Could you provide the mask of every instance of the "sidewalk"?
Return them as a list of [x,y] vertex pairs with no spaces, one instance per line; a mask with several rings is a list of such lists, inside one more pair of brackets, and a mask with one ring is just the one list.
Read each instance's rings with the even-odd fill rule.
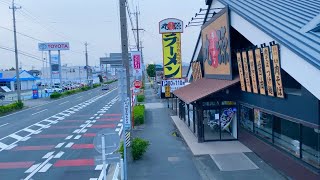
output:
[[194,164],[194,159],[192,154],[182,139],[172,135],[175,130],[173,123],[169,115],[168,109],[161,103],[159,99],[154,93],[149,84],[146,84],[146,89],[145,93],[146,97],[146,120],[144,126],[132,131],[132,137],[140,137],[149,140],[150,144],[149,148],[141,160],[128,162],[128,179],[137,180],[171,180],[175,179],[180,180],[180,179],[187,180],[200,180],[201,177]]

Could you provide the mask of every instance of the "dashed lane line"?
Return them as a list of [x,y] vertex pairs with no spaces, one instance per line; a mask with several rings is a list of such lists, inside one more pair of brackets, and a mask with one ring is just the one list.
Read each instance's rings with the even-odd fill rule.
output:
[[65,101],[65,102],[58,104],[61,105],[68,103],[70,101]]
[[1,125],[0,126],[1,127],[8,125],[10,123],[6,123]]
[[40,114],[41,113],[48,110],[49,109],[44,109],[44,110],[31,114],[32,115]]

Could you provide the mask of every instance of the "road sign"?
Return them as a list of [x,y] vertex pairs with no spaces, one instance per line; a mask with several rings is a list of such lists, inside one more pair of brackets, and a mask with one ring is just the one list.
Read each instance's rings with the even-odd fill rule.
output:
[[54,51],[67,50],[71,49],[69,47],[69,43],[67,42],[53,42],[49,43],[39,43],[38,45],[39,51]]
[[[119,153],[116,153],[112,154],[106,155],[105,160],[106,158],[105,163],[110,164],[120,162],[120,155]],[[94,159],[95,165],[99,165],[103,164],[103,157],[101,156],[95,156]]]
[[187,81],[183,78],[181,79],[174,79],[162,80],[162,93],[165,93],[165,88],[168,84],[170,87],[170,91],[172,92],[184,86],[185,86],[186,82]]
[[130,104],[129,100],[130,101],[128,97],[124,103],[124,109],[123,113],[124,119],[123,117],[124,121],[124,122],[126,130],[127,130],[131,129],[131,125],[130,112]]
[[[102,150],[104,147],[106,155],[107,154],[109,154],[113,153],[118,150],[120,143],[120,138],[118,134],[113,131],[113,132],[107,129],[108,130],[103,130],[101,131],[95,136],[94,141],[94,146],[96,150],[100,153],[102,153]],[[102,136],[104,136],[104,139],[105,145],[103,148],[102,141]]]
[[170,89],[171,89],[170,86],[165,86],[165,97],[171,97],[171,94]]
[[142,82],[138,80],[135,80],[134,83],[134,87],[138,89],[140,89],[142,86]]

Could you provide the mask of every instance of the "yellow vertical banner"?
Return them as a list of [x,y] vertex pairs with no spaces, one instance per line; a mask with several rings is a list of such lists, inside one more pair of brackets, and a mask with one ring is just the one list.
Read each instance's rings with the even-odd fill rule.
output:
[[263,48],[263,54],[264,62],[266,77],[267,87],[267,91],[269,96],[274,96],[273,84],[272,77],[271,66],[270,61],[270,57],[269,48],[268,46]]
[[238,68],[240,80],[241,88],[242,91],[246,91],[244,79],[243,68],[242,64],[241,53],[239,52],[237,52],[236,55],[237,56]]
[[257,94],[258,92],[258,88],[256,76],[256,72],[254,60],[254,55],[253,50],[249,50],[248,53],[249,60],[250,70],[251,78],[252,82],[253,92]]
[[166,33],[162,34],[163,56],[164,74],[164,75],[166,79],[173,78],[181,78],[182,76],[182,71],[181,52],[181,33]]
[[243,51],[242,54],[243,63],[244,71],[245,78],[247,90],[247,92],[252,92],[251,89],[250,74],[248,64],[247,55],[246,51]]
[[265,84],[263,72],[262,58],[261,55],[261,49],[257,48],[256,50],[255,48],[255,54],[257,70],[259,87],[260,91],[260,94],[265,95],[266,95],[265,88]]
[[279,52],[279,46],[277,45],[273,45],[272,47],[271,45],[272,53],[273,65],[275,81],[276,85],[276,91],[277,97],[284,98],[284,94],[283,89],[281,75],[280,59]]

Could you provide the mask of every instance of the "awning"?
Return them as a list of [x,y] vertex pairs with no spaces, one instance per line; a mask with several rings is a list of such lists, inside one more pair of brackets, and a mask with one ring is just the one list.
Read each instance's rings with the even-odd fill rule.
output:
[[230,81],[230,80],[209,79],[203,78],[191,83],[191,84],[185,86],[174,91],[173,94],[186,103],[189,104],[193,102],[203,98],[207,96],[227,88],[238,83],[239,83],[239,77],[238,77],[234,79]]

